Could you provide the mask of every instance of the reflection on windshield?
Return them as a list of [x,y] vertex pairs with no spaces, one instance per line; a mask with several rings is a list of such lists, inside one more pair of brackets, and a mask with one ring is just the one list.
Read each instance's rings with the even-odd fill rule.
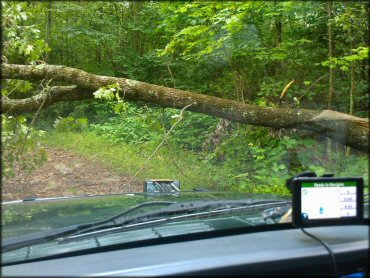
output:
[[[218,199],[225,196],[225,192],[211,195],[200,193],[196,196],[191,192],[183,192],[180,196],[174,197],[170,195],[172,199],[177,198],[177,202],[169,201],[163,201],[145,202],[109,217],[98,221],[92,221],[97,214],[93,213],[88,217],[79,214],[78,220],[83,222],[82,224],[57,227],[50,229],[45,229],[38,224],[40,218],[36,217],[34,221],[28,222],[29,227],[33,225],[37,233],[17,235],[19,226],[24,225],[24,221],[16,225],[6,225],[3,234],[2,249],[6,263],[19,261],[24,257],[18,255],[23,252],[27,253],[28,259],[47,256],[67,251],[79,250],[101,246],[155,238],[206,232],[211,231],[250,227],[278,223],[284,212],[288,211],[291,205],[290,201],[286,201],[282,198],[275,200],[257,199],[261,196],[251,199],[247,199],[248,195],[228,200]],[[125,195],[118,197],[107,197],[119,199],[122,206],[126,199],[142,199],[142,196],[134,196]],[[98,198],[94,202],[90,202],[91,209],[99,203],[105,203],[109,200],[102,200]],[[17,210],[13,207],[6,210],[13,213]],[[75,202],[76,211],[82,205]],[[50,207],[54,212],[50,216],[55,214],[55,207]],[[180,201],[189,198],[191,196],[191,201]],[[73,221],[73,215],[67,219]],[[154,206],[160,207],[154,210]],[[139,238],[133,235],[141,235]],[[18,209],[23,206],[19,205]]]

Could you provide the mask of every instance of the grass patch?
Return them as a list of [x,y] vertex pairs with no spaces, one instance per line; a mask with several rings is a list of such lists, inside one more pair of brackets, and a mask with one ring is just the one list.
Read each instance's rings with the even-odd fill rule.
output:
[[[89,132],[80,133],[74,132],[70,132],[58,133],[52,132],[46,134],[43,140],[44,144],[63,148],[68,150],[72,150],[76,153],[91,159],[102,162],[104,165],[117,174],[123,174],[134,175],[142,166],[155,149],[156,145],[152,144],[142,144],[138,146],[133,146],[122,142],[114,143],[108,141],[102,137]],[[182,190],[191,190],[194,188],[199,188],[225,190],[230,188],[225,177],[222,177],[222,169],[205,161],[199,159],[196,155],[189,151],[182,150],[178,148],[163,146],[137,176],[136,179],[142,181],[147,178],[162,178],[177,179],[181,181],[181,186]]]

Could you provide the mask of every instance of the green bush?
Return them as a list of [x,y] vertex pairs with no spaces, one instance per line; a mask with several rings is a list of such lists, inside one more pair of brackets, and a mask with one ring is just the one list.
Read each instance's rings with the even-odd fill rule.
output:
[[72,117],[65,117],[67,118],[58,117],[54,123],[54,127],[57,132],[63,132],[72,131],[81,132],[87,129],[88,125],[88,119],[86,118],[78,118],[76,119]]
[[36,130],[33,128],[29,128],[26,117],[22,116],[17,117],[1,115],[2,121],[2,144],[1,149],[2,153],[1,158],[1,172],[4,177],[12,177],[18,172],[26,170],[26,171],[30,171],[44,164],[47,161],[45,149],[37,143],[44,135],[44,131],[40,130]]

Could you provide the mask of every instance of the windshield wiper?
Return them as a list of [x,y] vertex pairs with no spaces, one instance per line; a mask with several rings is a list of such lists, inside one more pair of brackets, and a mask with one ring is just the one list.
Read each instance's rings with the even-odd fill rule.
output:
[[[51,240],[57,240],[62,243],[98,235],[126,230],[130,230],[162,224],[174,221],[190,219],[196,217],[201,218],[219,215],[231,212],[239,212],[252,209],[269,207],[279,205],[287,205],[292,203],[289,201],[263,200],[254,202],[242,200],[222,200],[220,201],[200,201],[179,203],[169,202],[151,202],[142,204],[102,221],[92,223],[88,223],[70,227],[66,227],[63,232],[57,231],[46,237],[38,236],[23,241],[15,239],[4,240],[2,247],[4,251],[10,251],[16,249]],[[128,213],[143,207],[153,205],[167,205],[167,207],[151,211],[128,216]]]
[[57,239],[58,238],[74,234],[82,230],[88,229],[92,227],[96,228],[102,225],[106,225],[109,223],[115,223],[116,219],[126,216],[135,211],[144,208],[144,207],[170,205],[176,203],[169,201],[155,201],[153,202],[148,202],[141,204],[135,206],[126,210],[118,214],[101,221],[94,222],[90,223],[78,224],[60,228],[57,228],[50,231],[40,232],[27,235],[14,237],[2,240],[2,251],[10,251],[21,248]]
[[[276,201],[276,200],[249,202],[233,200],[231,201],[201,201],[185,203],[182,203],[171,205],[164,209],[162,209],[152,212],[145,213],[128,218],[123,222],[114,226],[99,227],[99,230],[94,227],[87,230],[81,231],[75,234],[59,239],[60,243],[70,242],[72,240],[82,239],[114,232],[118,232],[150,227],[181,220],[186,220],[194,218],[208,218],[212,216],[222,215],[226,213],[233,213],[256,209],[269,208],[277,206],[291,205],[291,201]],[[208,208],[211,210],[203,211]]]

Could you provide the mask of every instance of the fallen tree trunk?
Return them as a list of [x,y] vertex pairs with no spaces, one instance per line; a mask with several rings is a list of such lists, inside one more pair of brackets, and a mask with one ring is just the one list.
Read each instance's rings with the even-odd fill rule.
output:
[[177,89],[165,87],[128,79],[95,75],[78,69],[53,65],[41,65],[37,66],[25,65],[3,64],[2,69],[3,78],[9,79],[36,80],[52,79],[54,81],[62,81],[75,86],[55,86],[50,89],[49,94],[41,96],[37,95],[27,99],[16,99],[2,98],[2,112],[21,113],[37,110],[42,97],[49,97],[43,107],[59,101],[69,101],[93,98],[93,92],[106,85],[118,83],[123,90],[125,99],[133,101],[140,101],[157,104],[163,107],[182,108],[192,103],[188,110],[222,118],[241,123],[276,128],[293,128],[309,130],[326,136],[334,140],[365,152],[369,152],[368,141],[370,129],[368,119],[360,118],[330,110],[319,111],[304,109],[280,108],[274,108],[245,104],[230,100],[199,94]]

